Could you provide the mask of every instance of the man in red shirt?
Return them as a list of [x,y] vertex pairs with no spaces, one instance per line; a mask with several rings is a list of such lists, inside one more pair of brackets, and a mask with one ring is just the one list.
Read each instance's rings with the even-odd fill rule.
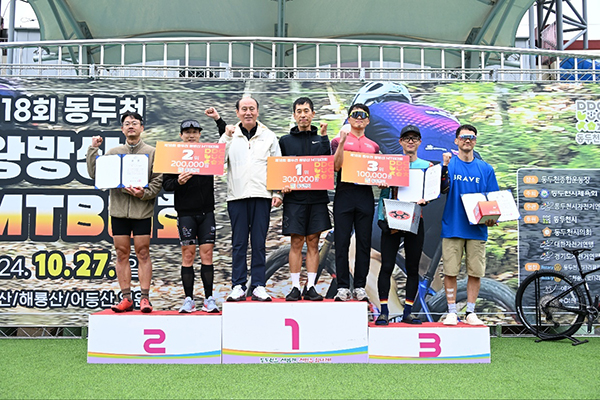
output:
[[[343,129],[338,137],[334,138],[331,143],[332,151],[334,155],[334,168],[338,173],[336,189],[334,200],[334,222],[335,228],[334,235],[336,249],[335,253],[338,291],[334,299],[338,301],[345,301],[352,300],[352,294],[357,301],[369,301],[365,289],[367,276],[369,271],[372,225],[374,214],[374,198],[371,186],[367,185],[360,185],[341,181],[341,172],[344,156],[344,150],[349,151],[378,154],[379,146],[364,135],[365,129],[369,123],[369,109],[366,105],[357,103],[351,106],[348,113],[348,122],[350,126],[350,132]],[[356,237],[356,251],[354,275],[354,293],[350,293],[349,270],[349,247],[353,229]]]

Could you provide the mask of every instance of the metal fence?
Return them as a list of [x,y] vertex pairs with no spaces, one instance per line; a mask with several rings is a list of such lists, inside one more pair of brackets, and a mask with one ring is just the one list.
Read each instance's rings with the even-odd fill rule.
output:
[[[600,55],[588,52],[553,51],[518,48],[407,42],[255,37],[161,38],[22,42],[0,43],[0,48],[6,50],[7,56],[0,66],[0,76],[43,77],[75,77],[101,79],[151,78],[156,79],[216,79],[247,80],[252,79],[343,80],[460,81],[521,81],[532,82],[549,80],[600,81]],[[568,59],[571,69],[560,68]],[[584,64],[593,68],[583,68]]]

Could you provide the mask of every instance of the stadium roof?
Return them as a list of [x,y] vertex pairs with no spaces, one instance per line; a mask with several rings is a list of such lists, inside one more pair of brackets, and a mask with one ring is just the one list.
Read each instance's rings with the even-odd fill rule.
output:
[[[442,43],[513,46],[518,25],[527,10],[536,0],[429,0],[425,1],[405,0],[373,0],[369,1],[335,0],[223,0],[216,1],[198,0],[94,0],[29,0],[39,20],[42,40],[201,36],[277,36],[275,27],[281,14],[287,26],[285,37],[393,40]],[[277,13],[283,3],[282,14]]]

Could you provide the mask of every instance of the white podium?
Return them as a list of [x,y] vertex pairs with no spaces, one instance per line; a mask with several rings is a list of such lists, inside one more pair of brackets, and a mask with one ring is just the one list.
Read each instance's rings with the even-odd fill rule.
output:
[[421,325],[414,325],[399,323],[394,323],[387,326],[379,326],[369,323],[369,363],[491,363],[489,326],[470,326],[460,322],[457,326],[446,326],[441,323],[425,323]]
[[367,335],[368,319],[366,302],[336,302],[329,300],[318,302],[303,301],[291,302],[276,299],[272,302],[255,302],[249,301],[223,304],[223,363],[265,363],[366,363],[368,359],[368,339]]
[[190,314],[180,314],[175,311],[160,311],[146,314],[136,311],[117,314],[108,309],[91,315],[89,321],[88,352],[88,363],[115,363],[194,364],[221,364],[221,315],[198,312]]

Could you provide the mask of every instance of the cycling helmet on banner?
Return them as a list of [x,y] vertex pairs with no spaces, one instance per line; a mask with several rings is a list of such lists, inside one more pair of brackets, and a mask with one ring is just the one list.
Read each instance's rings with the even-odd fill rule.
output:
[[412,99],[406,87],[400,83],[390,82],[370,82],[362,87],[357,93],[352,101],[352,104],[362,103],[368,106],[375,103],[379,103],[393,100],[407,103],[411,103]]

